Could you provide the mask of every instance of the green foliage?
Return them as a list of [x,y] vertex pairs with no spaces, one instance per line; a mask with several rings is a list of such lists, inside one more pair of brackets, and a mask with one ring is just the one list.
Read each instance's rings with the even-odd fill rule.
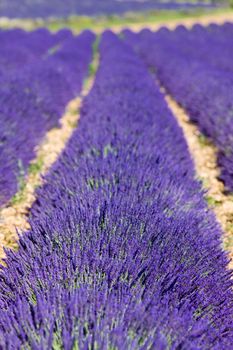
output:
[[205,178],[201,176],[196,176],[197,181],[200,183],[203,189],[208,189],[210,186],[209,181]]
[[36,161],[36,162],[31,163],[29,167],[29,174],[31,174],[35,175],[41,172],[43,165],[44,164],[43,161],[42,157],[39,157]]
[[89,65],[88,70],[88,75],[84,80],[84,85],[83,83],[84,89],[87,88],[89,83],[90,79],[91,78],[95,77],[98,67],[98,62],[97,58],[98,56],[98,52],[100,40],[100,36],[97,36],[95,41],[94,42],[92,46],[92,61]]
[[74,344],[72,350],[79,350],[78,341],[76,340],[75,339]]
[[[233,235],[231,234],[227,235],[226,235],[224,240],[223,243],[223,248],[226,250],[228,250],[232,249],[233,245]],[[233,231],[233,223],[229,224],[230,227],[228,228],[232,229],[232,233]]]
[[98,178],[90,177],[92,178],[88,178],[86,182],[87,182],[87,186],[92,190],[94,190],[100,188],[100,187],[110,185],[110,180],[102,177]]
[[99,45],[100,41],[100,36],[97,36],[95,41],[94,42],[92,46],[93,59],[89,66],[89,77],[94,77],[96,73],[97,69],[96,59],[98,54]]
[[214,310],[213,305],[209,305],[206,307],[199,306],[196,310],[193,315],[196,320],[201,318],[207,315],[210,316],[212,315]]
[[53,340],[52,349],[55,350],[62,350],[64,349],[62,339],[61,333],[58,329],[55,333],[54,331]]
[[117,153],[117,149],[113,147],[112,146],[111,144],[107,144],[107,146],[106,144],[103,150],[103,155],[105,159],[109,154],[114,154],[116,157]]
[[204,135],[203,134],[199,134],[198,136],[198,140],[201,146],[207,146],[211,145],[211,143],[209,139]]
[[18,189],[17,193],[13,196],[10,202],[12,205],[16,204],[20,202],[24,199],[24,191],[26,187],[25,175],[25,171],[21,159],[19,159],[18,162],[18,172],[17,181]]
[[211,196],[207,196],[205,197],[207,202],[210,207],[215,207],[221,203],[221,202],[215,199],[215,198]]
[[61,49],[61,44],[58,44],[52,47],[47,51],[46,56],[54,55],[58,50],[59,52],[60,47]]
[[34,306],[37,304],[37,300],[35,292],[32,290],[31,289],[31,294],[29,298],[29,302]]

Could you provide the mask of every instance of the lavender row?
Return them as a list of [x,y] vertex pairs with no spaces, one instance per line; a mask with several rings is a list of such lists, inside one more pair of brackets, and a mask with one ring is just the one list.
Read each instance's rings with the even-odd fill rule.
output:
[[125,36],[126,40],[133,45],[136,50],[146,63],[156,74],[162,84],[168,91],[187,111],[193,121],[197,123],[200,129],[206,136],[210,137],[218,148],[218,164],[221,169],[221,178],[225,185],[226,191],[233,191],[233,125],[232,121],[233,99],[233,83],[232,44],[233,24],[226,24],[221,27],[213,26],[207,27],[206,29],[196,26],[189,32],[182,27],[170,33],[165,27],[156,33],[152,33],[146,30],[137,35],[126,31]]
[[1,0],[0,7],[0,16],[4,16],[12,18],[31,18],[66,17],[72,15],[86,15],[91,16],[121,14],[128,12],[133,12],[155,10],[189,10],[201,8],[212,8],[216,7],[216,4],[200,1],[193,2],[189,1],[184,2],[174,1],[146,0],[142,1],[138,0],[125,0],[121,1],[117,0],[97,0],[99,1],[91,0],[66,0],[65,2],[60,0],[52,0],[48,1],[42,0],[36,3],[32,0],[21,0],[20,5],[17,0],[11,0],[10,2],[6,0]]
[[[16,190],[16,183],[15,183],[18,171],[16,171],[11,166],[8,172],[3,175],[4,170],[4,166],[9,166],[9,164],[5,163],[8,151],[7,149],[12,141],[11,138],[16,136],[16,131],[13,135],[11,131],[14,121],[10,114],[13,98],[17,99],[19,92],[16,88],[9,101],[10,102],[4,101],[5,90],[10,88],[14,81],[22,78],[26,67],[33,67],[42,59],[43,55],[48,55],[51,49],[59,44],[60,40],[58,42],[59,35],[51,35],[48,30],[40,29],[29,33],[20,29],[0,31],[0,39],[1,43],[0,48],[0,69],[1,87],[0,91],[2,95],[0,98],[2,104],[6,104],[6,106],[1,105],[0,134],[0,154],[1,174],[2,178],[0,181],[0,205],[8,201]],[[11,184],[13,191],[6,188],[7,184],[7,179],[9,172],[14,173],[13,176],[14,181]],[[18,105],[16,111],[20,111],[19,102],[21,105],[21,101],[18,101]],[[14,151],[11,146],[12,154],[8,156],[14,157]],[[12,173],[8,182],[12,181]],[[16,130],[17,130],[20,120],[18,120],[18,124]],[[7,93],[10,95],[11,91]],[[17,153],[16,155],[16,162],[17,160]]]
[[[1,171],[0,186],[0,206],[8,202],[15,193],[21,189],[24,177],[27,171],[30,162],[35,156],[35,146],[37,146],[48,130],[59,125],[59,119],[63,114],[67,103],[81,92],[82,84],[88,72],[88,68],[92,55],[92,45],[94,41],[94,35],[89,32],[85,32],[78,37],[74,38],[70,35],[57,46],[51,52],[47,50],[41,59],[32,60],[23,68],[17,68],[18,62],[12,64],[8,74],[3,74],[0,90],[0,167]],[[60,33],[61,38],[67,36],[67,33]]]
[[233,341],[233,294],[231,288],[230,273],[226,269],[227,259],[220,247],[220,230],[212,213],[208,211],[199,184],[195,179],[194,168],[182,132],[168,108],[162,95],[143,64],[130,48],[110,32],[105,32],[100,45],[100,64],[93,89],[84,101],[79,128],[73,135],[65,150],[46,178],[46,184],[38,190],[37,200],[32,209],[30,222],[32,229],[21,236],[18,252],[8,252],[7,266],[2,269],[0,280],[0,348],[5,349],[104,349],[230,349]]

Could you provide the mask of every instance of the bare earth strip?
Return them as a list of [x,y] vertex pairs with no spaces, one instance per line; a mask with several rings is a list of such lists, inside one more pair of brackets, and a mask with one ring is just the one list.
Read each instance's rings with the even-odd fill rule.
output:
[[[174,30],[177,26],[182,25],[183,25],[188,28],[192,28],[195,24],[199,24],[204,26],[208,26],[209,24],[214,23],[220,25],[221,25],[227,22],[233,22],[233,13],[225,13],[223,14],[214,14],[204,15],[197,18],[198,17],[193,17],[181,19],[172,19],[168,21],[159,21],[156,23],[142,23],[130,24],[130,25],[126,27],[132,30],[132,31],[137,32],[141,31],[143,29],[148,28],[153,31],[157,31],[158,30],[162,27],[164,26],[171,30]],[[121,31],[123,28],[118,26],[114,26],[110,28],[117,33]],[[122,26],[125,27],[127,26]]]
[[[64,115],[60,121],[61,127],[53,129],[49,131],[41,144],[37,148],[36,153],[36,157],[31,164],[31,168],[36,167],[40,163],[40,167],[39,171],[33,171],[29,173],[25,180],[25,186],[14,198],[8,205],[0,210],[0,259],[5,258],[4,248],[17,248],[17,242],[18,236],[17,232],[21,232],[30,228],[27,220],[29,211],[35,199],[35,192],[37,187],[43,184],[43,177],[54,163],[64,149],[74,130],[77,125],[79,118],[79,111],[83,98],[89,93],[94,81],[93,74],[86,82],[81,95],[70,102],[67,107]],[[98,57],[96,57],[92,64],[92,69],[96,69],[98,62]]]
[[[117,33],[121,32],[125,27],[129,28],[133,31],[137,32],[145,28],[148,28],[155,31],[164,26],[170,29],[175,29],[179,25],[183,25],[189,28],[198,23],[204,26],[206,26],[212,23],[218,24],[220,25],[226,22],[233,22],[233,11],[227,9],[222,13],[215,12],[207,14],[203,12],[198,15],[190,15],[186,18],[174,18],[164,19],[159,17],[154,19],[154,21],[147,21],[147,17],[145,13],[145,19],[139,19],[135,18],[135,23],[128,23],[130,24],[120,23],[114,24],[114,21],[112,24],[107,18],[102,24],[98,25],[94,22],[86,26],[79,26],[79,17],[82,23],[83,16],[77,17],[76,22],[73,24],[68,21],[63,25],[63,23],[61,27],[65,26],[71,29],[74,33],[78,33],[85,29],[90,29],[96,33],[101,34],[105,30],[110,28],[113,31]],[[29,19],[11,19],[4,17],[0,17],[0,28],[21,28],[27,30],[32,30],[36,28],[44,26],[50,28],[53,21],[58,21],[55,18],[47,21],[42,19],[37,19],[33,20]],[[98,16],[97,19],[98,22]]]
[[[185,110],[178,105],[171,96],[165,94],[166,101],[176,118],[183,131],[191,154],[193,159],[198,177],[203,182],[203,186],[206,191],[206,199],[210,206],[214,211],[218,221],[222,227],[224,232],[223,241],[223,246],[229,253],[229,257],[233,259],[233,196],[227,195],[224,194],[224,186],[222,182],[218,180],[218,178],[220,171],[217,165],[217,150],[215,146],[201,134],[196,125],[192,122],[190,120]],[[233,269],[233,260],[231,260],[229,267]],[[164,89],[161,90],[165,93]]]

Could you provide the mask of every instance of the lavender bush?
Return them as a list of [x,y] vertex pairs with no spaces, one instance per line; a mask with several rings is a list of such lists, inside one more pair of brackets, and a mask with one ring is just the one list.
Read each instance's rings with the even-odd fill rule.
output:
[[[1,171],[0,186],[0,206],[6,203],[20,189],[29,164],[35,155],[35,148],[49,129],[59,125],[59,120],[63,113],[68,102],[80,93],[83,81],[87,73],[92,54],[92,45],[94,41],[94,35],[88,31],[75,38],[68,32],[61,31],[52,39],[47,39],[48,33],[43,31],[30,34],[30,39],[24,39],[25,46],[22,60],[16,45],[15,50],[15,55],[12,59],[12,52],[9,52],[7,43],[0,59],[2,63],[0,70],[2,77],[0,92],[0,167]],[[35,40],[45,35],[45,41],[37,46]],[[26,34],[9,32],[9,37],[20,34],[23,38]],[[22,54],[21,46],[23,40],[19,40],[19,46]],[[5,37],[8,33],[0,33]],[[11,59],[7,60],[9,55]]]
[[162,84],[168,91],[187,111],[193,121],[197,123],[203,133],[212,139],[219,151],[218,156],[218,163],[221,169],[221,178],[225,184],[226,191],[233,191],[233,125],[232,121],[233,101],[233,67],[232,60],[233,48],[232,44],[233,24],[226,24],[222,26],[212,25],[206,28],[197,25],[190,31],[181,26],[177,28],[173,33],[164,28],[154,34],[148,31],[143,31],[138,35],[125,31],[125,39],[133,45],[135,49],[144,60],[150,69],[155,72]]
[[46,184],[38,190],[36,202],[31,211],[31,230],[21,236],[17,252],[8,251],[7,266],[3,268],[0,277],[0,348],[5,349],[142,349],[231,349],[233,338],[233,294],[231,289],[230,272],[226,270],[227,259],[220,247],[220,231],[213,214],[207,208],[199,183],[195,179],[194,168],[182,132],[168,108],[163,97],[144,65],[130,48],[110,32],[105,32],[100,43],[100,65],[93,89],[84,101],[79,128],[73,135],[65,150],[46,178]]

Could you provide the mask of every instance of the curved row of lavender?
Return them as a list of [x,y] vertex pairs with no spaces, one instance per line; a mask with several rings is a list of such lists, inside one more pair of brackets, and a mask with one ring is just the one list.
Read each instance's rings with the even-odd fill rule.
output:
[[[35,54],[33,45],[33,50],[28,50],[28,57],[31,53],[35,56],[28,59],[28,63],[25,58],[21,61],[18,54],[17,47],[15,49],[15,59],[2,61],[6,63],[0,68],[0,72],[3,71],[0,92],[0,167],[1,171],[0,184],[0,206],[8,202],[12,197],[22,186],[22,181],[27,171],[30,162],[35,156],[35,146],[37,146],[48,130],[59,125],[59,120],[63,113],[67,104],[71,99],[80,94],[83,81],[88,73],[88,69],[92,56],[92,45],[94,41],[94,35],[88,31],[83,33],[77,37],[73,37],[70,32],[59,32],[55,38],[54,44],[59,38],[59,44],[53,45],[42,54],[36,45],[37,54]],[[31,37],[33,41],[36,35],[31,34]],[[8,57],[8,47],[7,46],[5,52]],[[23,67],[23,61],[27,62]],[[47,35],[45,30],[45,40]],[[50,44],[52,40],[47,40]]]
[[74,133],[65,150],[46,178],[46,184],[38,190],[36,202],[31,211],[31,230],[20,237],[18,252],[8,252],[7,267],[3,268],[0,277],[0,348],[5,349],[104,349],[161,349],[231,349],[233,338],[233,298],[231,274],[226,268],[227,259],[220,247],[220,230],[212,213],[208,211],[199,183],[195,179],[194,168],[182,132],[168,108],[163,97],[144,65],[129,47],[110,32],[105,32],[100,45],[100,65],[93,88],[84,101],[79,128]]
[[226,24],[222,26],[212,25],[206,28],[197,25],[190,31],[182,27],[178,27],[173,33],[164,28],[156,33],[152,33],[146,30],[136,35],[125,30],[125,37],[127,41],[131,43],[150,68],[155,71],[162,84],[167,90],[187,111],[193,121],[197,123],[201,131],[206,135],[211,138],[218,148],[218,163],[221,169],[221,179],[224,183],[227,191],[233,191],[233,124],[232,120],[233,102],[233,65],[232,61],[233,51],[233,24]]
[[64,17],[72,15],[86,15],[91,16],[121,14],[128,12],[132,12],[155,10],[189,10],[201,8],[212,8],[216,7],[216,4],[204,1],[195,1],[195,2],[187,0],[186,2],[173,1],[147,0],[67,0],[66,1],[60,0],[49,0],[51,1],[41,0],[37,1],[33,0],[20,0],[20,4],[18,0],[1,0],[0,5],[0,16],[4,16],[12,18],[33,18]]

